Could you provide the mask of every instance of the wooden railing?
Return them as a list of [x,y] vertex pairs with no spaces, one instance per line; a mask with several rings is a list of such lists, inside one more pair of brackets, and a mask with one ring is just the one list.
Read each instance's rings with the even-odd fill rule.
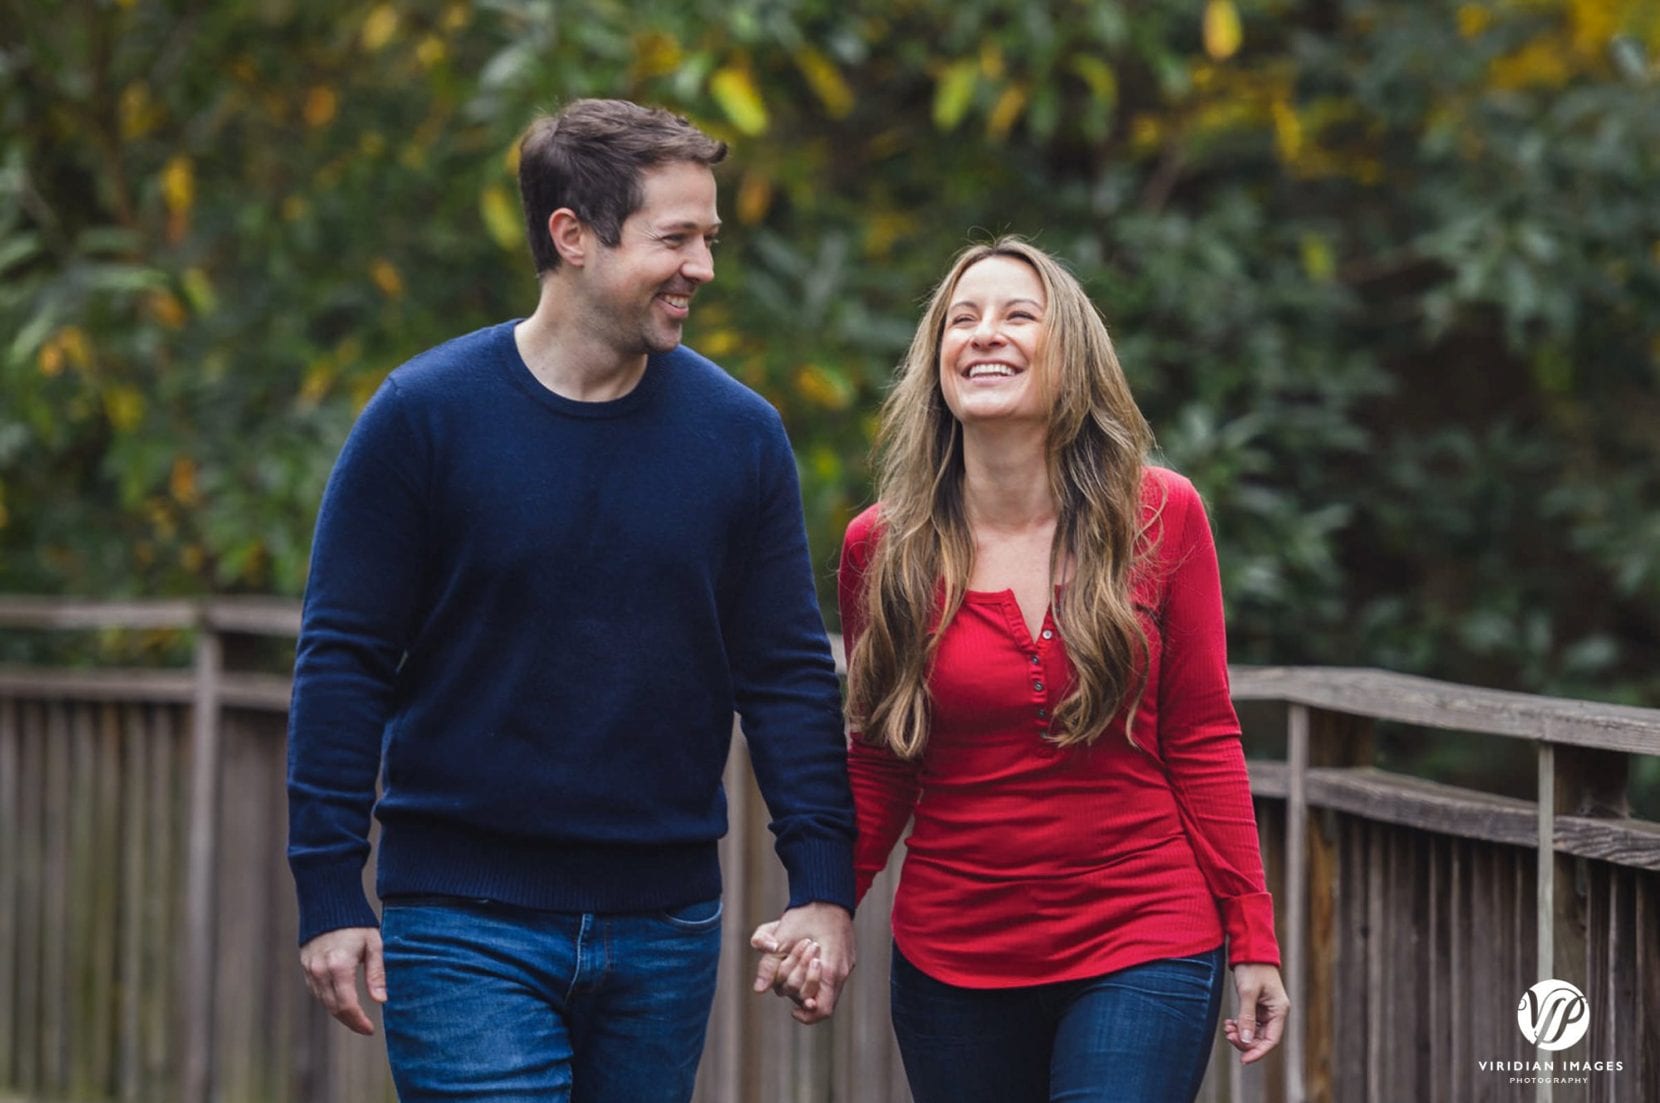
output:
[[[1204,1100],[1660,1100],[1660,825],[1629,818],[1625,795],[1631,755],[1660,755],[1660,712],[1483,690],[1371,670],[1235,668],[1233,692],[1254,722],[1284,718],[1286,759],[1249,763],[1295,1014],[1280,1052],[1246,1071],[1217,1044]],[[296,964],[292,891],[284,860],[283,736],[288,679],[233,669],[242,637],[293,637],[300,617],[293,602],[263,601],[96,603],[0,597],[0,629],[177,629],[195,633],[191,670],[0,669],[0,1100],[355,1103],[393,1099],[381,1044],[333,1025],[306,995]],[[834,1021],[809,1031],[791,1022],[782,1001],[749,995],[747,932],[782,906],[786,890],[740,738],[726,772],[732,830],[721,846],[727,899],[720,981],[700,1078],[698,1103],[898,1103],[909,1099],[887,1021],[887,918],[898,857],[859,911],[860,966]],[[1534,743],[1539,798],[1507,798],[1377,770],[1374,720]],[[1591,1017],[1585,1039],[1569,1051],[1536,1053],[1518,1030],[1517,1005],[1528,986],[1553,976],[1585,992]],[[1619,1061],[1572,1084],[1515,1083],[1535,1074],[1493,1070],[1491,1062]]]
[[[1473,688],[1375,670],[1255,668],[1235,672],[1234,699],[1287,703],[1286,761],[1250,763],[1254,794],[1284,800],[1283,831],[1264,831],[1265,854],[1284,854],[1275,882],[1288,986],[1301,1013],[1294,1016],[1273,1096],[1294,1100],[1489,1099],[1654,1100],[1660,1092],[1660,824],[1630,819],[1627,791],[1632,755],[1660,755],[1660,711]],[[1524,801],[1393,774],[1375,768],[1373,721],[1532,741],[1535,747],[1537,799]],[[1589,999],[1590,1028],[1579,1046],[1556,1053],[1533,1051],[1519,1031],[1516,1008],[1527,988],[1546,977],[1573,982]],[[1583,1084],[1511,1083],[1509,1076],[1482,1069],[1482,1061],[1565,1063],[1597,1060],[1620,1063],[1619,1072],[1592,1071]]]

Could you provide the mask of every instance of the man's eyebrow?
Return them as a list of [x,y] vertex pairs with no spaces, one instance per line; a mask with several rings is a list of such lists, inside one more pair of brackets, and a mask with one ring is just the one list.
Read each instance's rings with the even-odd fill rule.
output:
[[658,233],[693,231],[702,231],[708,233],[717,233],[723,225],[719,220],[706,226],[693,220],[684,220],[657,224],[655,228]]

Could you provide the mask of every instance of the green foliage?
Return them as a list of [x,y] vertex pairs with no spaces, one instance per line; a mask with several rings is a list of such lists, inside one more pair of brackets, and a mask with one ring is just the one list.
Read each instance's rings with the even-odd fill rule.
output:
[[1660,15],[1635,0],[1497,0],[1459,5],[1208,0],[1174,4],[780,0],[387,3],[244,0],[194,6],[129,2],[17,10],[0,72],[0,460],[0,590],[94,594],[301,590],[315,501],[352,416],[391,367],[448,336],[530,310],[535,297],[510,170],[515,137],[534,113],[579,95],[621,95],[675,107],[735,146],[722,180],[727,244],[688,337],[780,407],[796,442],[815,552],[828,577],[843,524],[867,499],[873,413],[932,282],[967,237],[1019,231],[1067,258],[1098,298],[1168,461],[1195,479],[1215,512],[1238,660],[1374,664],[1491,684],[1660,704],[1660,204]]

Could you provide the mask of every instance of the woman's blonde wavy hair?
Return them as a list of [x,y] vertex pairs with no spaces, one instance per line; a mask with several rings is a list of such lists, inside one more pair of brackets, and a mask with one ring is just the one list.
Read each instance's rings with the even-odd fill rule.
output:
[[875,453],[880,536],[862,588],[864,629],[849,658],[849,719],[866,740],[909,760],[921,756],[929,734],[931,704],[927,681],[942,633],[961,606],[973,566],[974,544],[964,505],[962,433],[941,392],[939,359],[947,312],[958,281],[969,267],[991,257],[1013,257],[1034,269],[1045,290],[1047,327],[1035,355],[1034,378],[1050,403],[1047,449],[1048,480],[1059,513],[1050,558],[1051,578],[1073,571],[1053,611],[1077,675],[1054,712],[1048,738],[1059,747],[1091,744],[1127,703],[1126,739],[1145,684],[1148,643],[1131,597],[1134,571],[1145,554],[1140,485],[1153,434],[1134,401],[1102,317],[1072,274],[1047,253],[1016,237],[965,248],[934,291],[883,409]]

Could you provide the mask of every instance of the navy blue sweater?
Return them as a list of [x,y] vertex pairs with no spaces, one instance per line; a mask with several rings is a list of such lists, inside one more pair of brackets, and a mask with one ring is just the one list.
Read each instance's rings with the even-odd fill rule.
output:
[[837,683],[813,588],[793,455],[775,410],[712,363],[684,347],[651,358],[638,387],[617,401],[566,401],[539,384],[518,355],[510,322],[455,339],[396,369],[359,418],[332,473],[320,510],[298,650],[289,733],[290,863],[298,886],[301,943],[330,929],[376,923],[361,886],[371,806],[382,825],[377,883],[380,896],[441,893],[564,911],[627,911],[679,906],[720,893],[716,841],[727,829],[721,777],[738,711],[796,905],[817,899],[852,907],[851,819]]

